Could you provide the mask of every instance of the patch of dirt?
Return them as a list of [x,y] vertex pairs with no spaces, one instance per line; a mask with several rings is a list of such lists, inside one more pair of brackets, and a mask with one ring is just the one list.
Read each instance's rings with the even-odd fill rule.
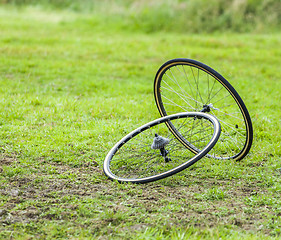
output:
[[8,155],[4,153],[0,153],[0,166],[7,165],[11,165],[17,162],[17,159],[16,154],[10,155]]
[[[124,225],[128,219],[136,223],[126,228],[130,231],[140,231],[154,222],[165,224],[167,228],[175,226],[193,226],[202,228],[229,225],[242,230],[251,231],[259,231],[269,234],[270,230],[259,227],[264,224],[266,214],[273,214],[270,207],[260,207],[250,208],[245,202],[245,198],[266,193],[265,189],[256,185],[241,181],[233,180],[203,179],[192,177],[186,180],[186,186],[173,184],[172,186],[158,182],[141,185],[121,184],[107,180],[100,167],[95,164],[85,164],[80,167],[73,167],[69,165],[52,162],[45,162],[41,167],[36,169],[37,172],[29,175],[21,175],[10,178],[9,183],[1,187],[0,194],[6,198],[3,207],[4,211],[0,211],[0,225],[13,228],[13,224],[35,222],[45,220],[58,220],[75,221],[79,214],[76,200],[96,199],[100,206],[93,207],[88,211],[94,211],[96,217],[91,222],[91,227],[97,231],[107,228],[109,221],[114,227],[114,223],[119,224],[123,221],[121,217],[118,217],[118,213],[123,213],[128,215]],[[226,197],[219,200],[210,200],[197,197],[213,187],[218,187],[226,193]],[[12,158],[7,158],[1,163],[12,164],[18,160]],[[52,207],[58,208],[62,210],[60,214],[49,212]],[[106,216],[106,210],[112,211],[110,216]],[[150,223],[145,220],[149,215]],[[70,213],[74,214],[71,218]]]

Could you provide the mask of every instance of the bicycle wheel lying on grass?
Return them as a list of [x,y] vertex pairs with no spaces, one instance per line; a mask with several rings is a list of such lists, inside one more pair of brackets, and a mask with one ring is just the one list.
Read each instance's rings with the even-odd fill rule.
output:
[[[227,80],[214,70],[206,65],[194,60],[188,59],[181,58],[169,60],[162,65],[156,74],[154,84],[154,93],[156,104],[161,116],[165,116],[184,111],[199,112],[205,112],[217,117],[221,125],[221,135],[217,144],[207,156],[217,159],[229,159],[240,160],[246,156],[251,148],[253,137],[252,123],[247,108],[239,95]],[[193,148],[189,141],[183,141],[184,145],[193,152],[197,153],[196,148]],[[168,123],[170,129],[177,138],[178,135],[177,131],[172,124]]]
[[[197,112],[184,112],[160,118],[146,124],[133,131],[123,138],[110,150],[105,159],[103,171],[110,179],[122,182],[144,183],[158,180],[170,176],[183,170],[190,166],[199,160],[209,152],[218,140],[221,132],[220,124],[216,118],[208,114]],[[181,142],[188,141],[197,152],[195,154],[188,150]],[[176,138],[171,132],[168,127],[171,123],[177,132]]]

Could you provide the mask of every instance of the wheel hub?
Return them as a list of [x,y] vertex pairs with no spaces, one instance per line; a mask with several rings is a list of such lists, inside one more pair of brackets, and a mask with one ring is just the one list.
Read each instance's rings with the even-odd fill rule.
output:
[[162,157],[164,158],[165,162],[168,162],[172,160],[168,157],[167,156],[169,152],[169,151],[165,149],[165,144],[166,146],[169,142],[169,139],[165,138],[161,136],[156,133],[151,146],[152,149],[159,149]]

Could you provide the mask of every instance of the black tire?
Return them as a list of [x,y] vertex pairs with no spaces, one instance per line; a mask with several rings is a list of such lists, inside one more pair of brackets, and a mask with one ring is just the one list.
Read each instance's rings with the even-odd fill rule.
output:
[[[205,112],[217,117],[221,124],[221,134],[220,139],[216,145],[207,156],[217,159],[232,159],[238,161],[244,158],[248,153],[251,147],[253,138],[253,130],[250,116],[244,102],[236,91],[224,77],[208,66],[200,62],[194,60],[182,58],[169,60],[162,65],[156,74],[154,82],[154,93],[155,101],[161,116],[165,116],[185,111],[200,112]],[[187,141],[181,141],[185,146],[194,153],[198,151]],[[180,134],[174,128],[172,124],[167,124],[174,135],[180,139]]]
[[[221,129],[220,124],[216,118],[210,115],[203,113],[186,112],[164,117],[157,119],[138,128],[124,137],[110,150],[105,159],[104,164],[103,171],[110,179],[122,182],[144,183],[158,180],[170,176],[183,170],[195,163],[207,154],[219,139]],[[184,141],[188,140],[197,150],[196,155],[188,150],[179,140]],[[180,131],[180,135],[176,138],[167,127],[168,123],[173,125],[174,128]],[[167,142],[163,146],[155,144],[157,134],[161,136],[162,140]]]

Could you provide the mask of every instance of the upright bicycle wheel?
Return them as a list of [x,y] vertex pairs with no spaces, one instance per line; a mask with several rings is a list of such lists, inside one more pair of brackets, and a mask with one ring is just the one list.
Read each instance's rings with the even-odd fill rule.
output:
[[[249,113],[243,101],[236,91],[226,79],[214,70],[206,65],[194,60],[188,59],[180,58],[170,60],[162,65],[156,74],[154,84],[154,93],[156,104],[161,116],[165,116],[184,111],[200,112],[204,112],[214,116],[218,119],[221,124],[221,135],[217,144],[207,156],[217,159],[233,159],[237,161],[245,157],[248,153],[252,145],[253,135],[252,125]],[[195,154],[197,151],[187,140],[182,143]],[[173,134],[177,137],[179,134],[172,124],[168,122],[168,126]]]
[[[121,182],[125,182],[142,183],[155,181],[172,175],[181,171],[195,163],[208,153],[218,140],[221,131],[220,124],[216,118],[210,115],[203,113],[185,112],[163,117],[146,124],[138,128],[123,138],[110,150],[105,159],[104,164],[104,173],[111,179]],[[188,141],[197,151],[195,154],[188,150],[181,142]],[[167,126],[172,123],[174,128],[178,133],[177,138],[173,135]]]

